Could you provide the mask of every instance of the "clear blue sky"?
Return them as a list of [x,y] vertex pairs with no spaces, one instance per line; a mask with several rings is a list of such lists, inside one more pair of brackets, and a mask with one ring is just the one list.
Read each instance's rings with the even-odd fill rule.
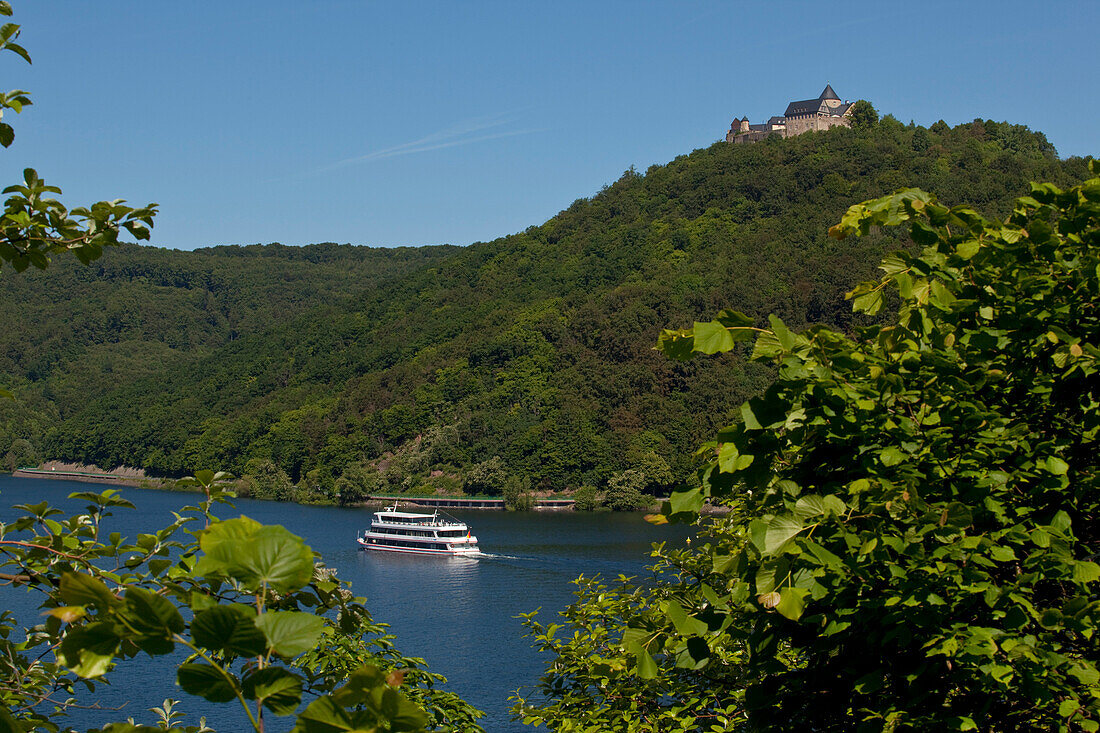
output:
[[865,98],[903,121],[960,123],[978,117],[1021,123],[1045,132],[1062,156],[1100,154],[1100,64],[1096,45],[1100,2],[741,2],[594,2],[505,0],[494,2],[243,1],[14,0],[15,16],[35,65],[29,67],[12,54],[0,59],[5,87],[31,91],[35,105],[11,120],[16,128],[16,145],[1,154],[0,182],[14,182],[27,164],[62,189],[70,206],[113,197],[162,205],[152,243],[180,249],[231,243],[330,241],[389,246],[486,241],[545,221],[579,197],[591,195],[632,165],[642,170],[723,138],[734,115],[761,121],[794,100],[815,97],[828,81],[843,99]]

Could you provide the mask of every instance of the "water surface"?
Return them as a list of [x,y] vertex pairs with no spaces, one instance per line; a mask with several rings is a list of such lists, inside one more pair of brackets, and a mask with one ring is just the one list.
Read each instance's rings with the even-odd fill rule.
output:
[[[540,607],[549,612],[565,607],[573,599],[571,581],[581,574],[609,576],[643,574],[652,542],[683,539],[684,528],[655,527],[644,522],[639,514],[517,513],[466,510],[449,512],[471,525],[485,556],[476,559],[428,557],[357,550],[354,536],[369,523],[369,509],[314,507],[241,499],[233,510],[223,506],[216,512],[224,518],[244,514],[264,523],[281,524],[305,539],[358,595],[364,596],[376,621],[390,623],[399,649],[406,655],[426,658],[430,669],[450,678],[446,687],[488,713],[482,724],[490,733],[531,730],[509,720],[507,698],[518,689],[535,684],[545,662],[530,646],[517,615]],[[209,724],[221,733],[246,729],[246,722],[231,705],[212,706],[176,688],[168,661],[138,656],[112,672],[113,687],[98,698],[113,706],[126,705],[121,712],[79,711],[70,716],[74,725],[84,728],[129,716],[150,724],[154,718],[146,710],[168,697],[179,699],[191,723],[206,714]],[[137,510],[119,509],[104,527],[132,538],[138,533],[158,529],[174,521],[171,512],[196,501],[196,494],[123,488],[121,493],[137,505]],[[103,490],[103,485],[14,477],[0,474],[0,520],[8,521],[17,514],[11,505],[46,500],[69,513],[81,512],[85,503],[65,498],[74,491]],[[37,599],[21,590],[1,587],[0,605],[18,612],[28,625],[38,622]],[[269,730],[287,730],[288,724],[269,726]]]

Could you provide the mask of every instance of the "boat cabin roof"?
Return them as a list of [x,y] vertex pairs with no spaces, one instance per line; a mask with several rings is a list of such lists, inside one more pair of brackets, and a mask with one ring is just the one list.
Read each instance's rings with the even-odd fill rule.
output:
[[392,517],[406,519],[423,519],[428,520],[436,518],[436,515],[432,514],[415,513],[392,511],[382,511],[374,513],[378,516],[383,517]]

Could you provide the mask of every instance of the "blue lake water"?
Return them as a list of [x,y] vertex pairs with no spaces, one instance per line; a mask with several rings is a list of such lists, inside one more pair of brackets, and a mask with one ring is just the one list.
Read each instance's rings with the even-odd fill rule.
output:
[[[532,649],[517,615],[541,607],[547,617],[573,600],[571,581],[579,575],[643,575],[652,543],[667,540],[679,543],[687,533],[683,527],[655,527],[643,521],[640,514],[512,513],[485,511],[449,512],[470,524],[485,556],[477,559],[425,557],[357,550],[354,536],[369,523],[369,509],[313,507],[240,499],[235,508],[221,507],[217,513],[224,518],[244,514],[264,523],[281,524],[304,538],[357,594],[365,597],[375,620],[390,624],[398,647],[405,655],[423,657],[431,670],[446,675],[449,689],[488,713],[481,723],[489,733],[531,730],[510,720],[507,698],[518,689],[534,686],[547,660]],[[183,701],[178,707],[189,714],[184,722],[197,723],[200,714],[220,733],[246,729],[246,721],[228,705],[213,706],[178,689],[168,662],[141,656],[121,664],[111,675],[112,687],[97,697],[105,705],[124,706],[121,712],[74,711],[69,722],[80,729],[132,716],[139,722],[154,722],[147,709],[170,697]],[[83,510],[84,503],[65,498],[74,491],[103,490],[103,485],[12,477],[0,473],[0,521],[9,521],[18,514],[11,506],[45,500],[71,514]],[[129,537],[172,523],[172,511],[197,499],[195,494],[122,488],[123,495],[137,505],[137,510],[121,509],[104,525]],[[17,611],[28,626],[38,623],[37,598],[21,590],[0,586],[0,606]],[[282,718],[268,730],[286,730]]]

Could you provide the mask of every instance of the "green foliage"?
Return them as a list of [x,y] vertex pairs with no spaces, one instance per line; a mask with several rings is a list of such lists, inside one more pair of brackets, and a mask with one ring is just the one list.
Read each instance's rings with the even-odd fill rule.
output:
[[80,207],[70,210],[49,195],[62,193],[60,188],[46,184],[33,168],[24,169],[23,183],[6,187],[2,193],[9,194],[0,223],[0,266],[7,261],[17,273],[32,266],[43,269],[49,264],[51,255],[70,251],[84,264],[101,257],[104,247],[118,245],[120,235],[126,231],[138,240],[148,240],[157,210],[155,203],[139,208],[129,207],[121,200],[99,202],[89,207]]
[[535,506],[535,498],[531,491],[531,483],[529,479],[515,476],[508,476],[504,481],[501,494],[504,502],[505,508],[510,511],[530,511]]
[[378,471],[373,468],[360,465],[352,465],[347,467],[336,481],[334,487],[340,504],[346,506],[353,505],[366,500],[373,494],[380,493],[382,486],[382,478]]
[[[0,523],[0,579],[41,593],[45,622],[22,630],[11,612],[0,612],[0,731],[58,730],[78,682],[90,692],[107,682],[114,667],[139,655],[164,656],[182,646],[187,655],[175,671],[181,690],[214,703],[239,703],[254,730],[263,733],[265,713],[295,717],[294,731],[302,733],[343,730],[406,731],[438,729],[479,731],[479,712],[451,694],[437,694],[433,687],[444,678],[420,669],[424,661],[401,656],[350,589],[319,563],[303,540],[279,526],[264,526],[246,517],[221,521],[211,512],[215,504],[229,502],[228,473],[200,471],[178,483],[202,491],[204,499],[198,506],[186,506],[171,525],[130,542],[117,533],[101,537],[101,521],[118,508],[134,508],[115,491],[74,493],[69,497],[89,502],[85,512],[68,518],[45,502],[15,507],[25,513],[10,523]],[[22,185],[9,186],[0,228],[0,268],[6,261],[19,273],[31,266],[45,270],[52,254],[70,251],[86,266],[127,232],[138,240],[147,239],[157,207],[131,208],[116,200],[70,211],[49,195],[61,192],[27,168]],[[207,733],[206,725],[179,727],[173,700],[154,711],[162,724],[156,728],[130,722],[107,724],[102,733],[144,733],[168,728]],[[251,461],[254,489],[281,494],[290,478],[270,460]],[[307,434],[324,402],[283,413],[281,422]],[[10,463],[32,459],[35,448],[24,436],[17,436],[4,459]],[[26,51],[15,42],[20,26],[0,26],[0,47],[31,61]],[[31,102],[22,91],[0,95],[0,108],[18,112]],[[10,125],[0,122],[0,145],[10,146],[14,133]],[[302,481],[325,485],[326,475],[314,468]],[[184,450],[206,450],[207,440],[188,440]],[[10,3],[0,1],[0,15],[11,16]],[[13,398],[12,391],[0,390],[0,399]],[[30,328],[53,333],[31,320]]]
[[[46,184],[32,168],[24,169],[23,182],[3,188],[3,194],[12,194],[5,202],[0,222],[0,270],[6,262],[18,273],[32,266],[45,269],[54,253],[72,252],[85,264],[100,257],[104,247],[118,245],[121,233],[127,232],[138,240],[148,240],[157,206],[152,204],[139,208],[128,207],[120,200],[99,202],[90,206],[70,210],[50,195],[61,193],[61,189]],[[26,50],[16,42],[21,32],[20,25],[6,22],[0,29],[0,51],[10,51],[31,64],[31,59]],[[33,103],[22,89],[0,93],[0,114],[6,109],[18,113]],[[6,122],[0,122],[0,144],[7,149],[14,141],[14,128]],[[0,7],[0,15],[12,16],[12,7],[5,1]]]
[[252,459],[245,467],[245,474],[242,480],[243,488],[245,495],[254,498],[288,501],[292,500],[294,495],[294,486],[288,474],[272,461],[268,459]]
[[644,490],[663,493],[667,488],[673,485],[675,480],[670,465],[664,455],[670,450],[667,441],[661,433],[653,430],[646,430],[634,436],[626,454],[626,462],[630,469],[640,472],[644,478],[643,486]]
[[[662,324],[686,324],[728,302],[760,325],[771,311],[796,331],[818,322],[845,329],[873,320],[845,308],[841,297],[854,281],[868,278],[884,252],[901,246],[891,231],[837,244],[825,236],[850,203],[918,184],[954,202],[976,193],[980,210],[1004,216],[1032,178],[1066,184],[1085,170],[1081,160],[1058,161],[1045,138],[1020,126],[978,120],[938,132],[882,123],[865,132],[841,129],[748,147],[719,144],[624,178],[524,233],[468,247],[381,249],[332,245],[219,247],[181,253],[123,244],[86,268],[60,257],[49,270],[5,279],[0,306],[9,317],[0,333],[0,383],[21,397],[18,412],[0,405],[0,448],[25,437],[47,458],[143,467],[151,475],[179,476],[192,465],[221,465],[244,477],[250,460],[271,460],[296,488],[277,495],[299,501],[336,501],[336,484],[349,466],[376,467],[388,494],[452,489],[453,476],[467,480],[466,492],[501,494],[499,481],[483,491],[469,486],[472,469],[498,456],[505,475],[528,476],[537,491],[605,485],[613,475],[632,468],[646,473],[646,493],[664,494],[691,469],[691,451],[767,384],[770,366],[732,356],[683,364],[666,360],[651,348]],[[719,348],[729,332],[711,328],[705,349]]]
[[604,494],[594,487],[589,485],[585,485],[577,489],[572,495],[575,511],[595,511],[606,507],[605,498]]
[[914,129],[911,143],[915,151],[926,151],[931,144],[931,137],[928,130],[922,127]]
[[[202,471],[182,483],[201,489],[205,499],[197,506],[185,507],[171,526],[129,542],[116,533],[103,539],[99,523],[115,509],[133,507],[113,490],[72,494],[89,503],[85,513],[64,519],[45,503],[19,507],[25,515],[0,527],[0,568],[5,579],[41,592],[46,621],[19,634],[11,613],[0,613],[0,701],[7,712],[0,719],[6,730],[49,729],[72,701],[67,699],[79,682],[92,690],[108,682],[114,667],[140,655],[163,656],[181,646],[188,654],[175,671],[181,690],[214,703],[241,705],[255,731],[263,731],[265,715],[295,716],[294,730],[303,733],[340,730],[415,731],[434,729],[477,731],[480,713],[452,694],[434,689],[444,679],[423,669],[423,660],[402,656],[349,587],[317,561],[307,544],[280,526],[265,526],[245,517],[220,521],[211,511],[214,504],[228,502],[226,474]],[[166,723],[177,717],[169,700],[158,713]],[[104,731],[157,730],[118,723]],[[44,661],[43,651],[57,649],[57,661]]]
[[307,504],[331,504],[335,498],[336,492],[335,480],[330,472],[329,467],[318,467],[306,472],[297,486],[292,496],[292,501]]
[[879,115],[871,103],[866,100],[861,99],[853,103],[850,115],[853,128],[860,130],[868,130],[879,122]]
[[[614,587],[591,577],[578,579],[577,601],[560,614],[561,623],[541,624],[535,613],[523,616],[538,649],[555,657],[539,685],[545,699],[517,697],[513,711],[523,722],[553,730],[593,733],[663,733],[667,731],[730,731],[745,723],[739,697],[722,691],[724,686],[744,685],[746,678],[739,673],[740,656],[734,650],[722,649],[722,670],[711,664],[711,676],[701,672],[688,651],[707,644],[703,637],[714,636],[721,626],[713,609],[699,621],[699,610],[683,611],[690,607],[670,574],[657,576],[665,582],[643,588],[622,577]],[[672,641],[660,625],[672,609],[688,633]],[[681,565],[684,571],[710,572],[698,562]]]
[[464,481],[464,488],[468,493],[478,495],[498,496],[502,495],[509,480],[509,475],[502,459],[498,456],[494,456],[476,465],[466,473]]
[[615,474],[609,479],[604,496],[604,500],[609,508],[615,511],[636,511],[648,505],[651,501],[641,492],[646,484],[646,477],[643,472],[635,469],[630,469]]
[[[699,536],[684,550],[657,549],[657,583],[608,589],[583,580],[578,601],[565,612],[566,626],[527,621],[539,647],[556,655],[541,686],[543,701],[519,700],[516,711],[555,730],[616,730],[626,716],[643,721],[638,730],[882,730],[1097,730],[1100,726],[1097,566],[1098,466],[1094,444],[1100,424],[1100,212],[1100,176],[1064,191],[1051,184],[1035,184],[1004,222],[986,219],[969,207],[948,207],[912,188],[851,207],[832,232],[836,238],[872,234],[880,227],[901,227],[921,250],[896,252],[882,260],[883,278],[857,286],[849,295],[859,312],[893,314],[847,335],[820,325],[796,332],[775,316],[755,341],[752,358],[777,370],[768,390],[742,404],[741,418],[700,449],[699,487],[674,493],[657,521],[695,518],[704,500],[729,506],[727,516],[702,525]],[[661,346],[674,357],[709,351],[714,325],[665,337]]]
[[20,467],[35,466],[39,464],[39,459],[37,451],[30,441],[22,438],[18,438],[12,442],[11,446],[3,456],[3,465],[7,470],[12,471]]
[[[16,42],[21,33],[20,25],[6,22],[0,29],[0,50],[10,51],[21,57],[29,64],[31,60],[25,48]],[[17,114],[32,103],[26,93],[21,90],[14,90],[0,95],[0,110],[11,110]],[[6,148],[10,146],[14,139],[14,129],[8,123],[0,123],[0,145]],[[7,17],[12,16],[12,9],[9,2],[0,3],[0,15]]]

